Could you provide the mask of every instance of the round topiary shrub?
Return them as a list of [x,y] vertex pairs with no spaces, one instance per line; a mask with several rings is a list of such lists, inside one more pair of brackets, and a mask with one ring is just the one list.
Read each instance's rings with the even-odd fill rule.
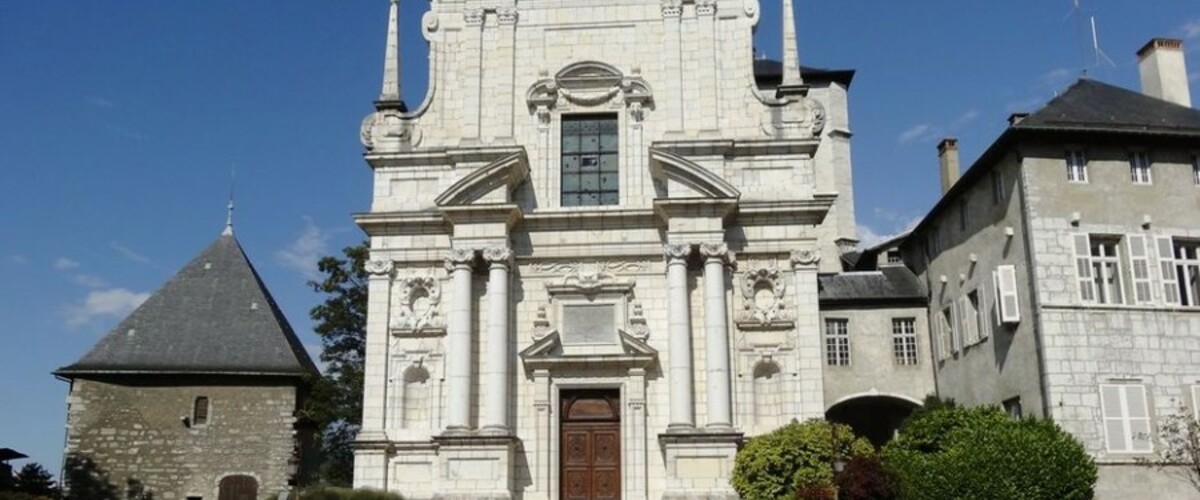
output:
[[770,500],[794,498],[802,488],[833,487],[833,475],[832,464],[835,456],[844,461],[856,456],[872,455],[875,451],[866,439],[855,436],[851,427],[841,424],[835,424],[831,427],[827,421],[813,419],[803,423],[793,422],[770,433],[750,439],[737,454],[731,484],[743,500]]
[[1097,475],[1096,466],[1081,444],[1051,421],[1042,419],[1013,420],[997,408],[947,408],[915,415],[902,431],[899,438],[885,446],[883,453],[884,465],[896,478],[902,498],[919,500],[968,499],[1086,500],[1092,498]]

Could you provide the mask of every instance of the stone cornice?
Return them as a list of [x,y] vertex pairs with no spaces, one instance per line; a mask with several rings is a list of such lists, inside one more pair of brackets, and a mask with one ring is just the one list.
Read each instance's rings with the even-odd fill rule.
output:
[[369,236],[381,236],[431,234],[447,234],[451,231],[445,216],[440,212],[432,211],[412,212],[378,212],[354,214],[353,218],[356,224]]
[[453,225],[481,223],[489,223],[504,222],[510,229],[522,219],[523,214],[521,210],[516,204],[506,203],[499,204],[487,204],[441,207],[440,209],[445,218]]
[[784,155],[795,154],[813,154],[821,143],[819,138],[804,139],[735,140],[724,139],[698,140],[654,141],[650,146],[679,155],[690,156],[723,156],[730,157]]
[[383,153],[368,153],[363,156],[372,169],[394,167],[419,167],[452,166],[459,163],[468,162],[492,162],[514,154],[523,154],[526,150],[520,146],[483,146],[477,147],[435,148],[405,152]]

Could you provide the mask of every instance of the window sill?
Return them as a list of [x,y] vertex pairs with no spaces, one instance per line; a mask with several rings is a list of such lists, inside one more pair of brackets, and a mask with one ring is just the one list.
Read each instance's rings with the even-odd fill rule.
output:
[[1137,305],[1125,304],[1105,304],[1093,303],[1071,304],[1054,304],[1049,303],[1041,305],[1043,308],[1066,309],[1112,311],[1174,312],[1185,313],[1200,313],[1200,306],[1185,306],[1150,304]]

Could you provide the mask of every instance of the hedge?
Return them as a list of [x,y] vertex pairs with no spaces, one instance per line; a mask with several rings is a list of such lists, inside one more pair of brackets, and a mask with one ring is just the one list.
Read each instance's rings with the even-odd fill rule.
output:
[[[833,425],[823,420],[813,419],[803,423],[793,422],[770,433],[750,439],[737,454],[731,484],[744,500],[772,500],[794,497],[800,487],[833,486],[832,464],[835,448],[838,458],[844,461],[856,456],[866,456],[874,454],[874,450],[868,440],[856,436],[849,426],[842,424]],[[837,439],[836,448],[832,438],[836,435]]]

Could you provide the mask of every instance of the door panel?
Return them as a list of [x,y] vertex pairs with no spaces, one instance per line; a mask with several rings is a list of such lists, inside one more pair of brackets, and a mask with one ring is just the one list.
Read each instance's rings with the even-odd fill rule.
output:
[[618,500],[621,496],[621,463],[619,405],[619,396],[616,390],[563,391],[562,418],[560,435],[561,453],[560,461],[561,495],[564,500]]

